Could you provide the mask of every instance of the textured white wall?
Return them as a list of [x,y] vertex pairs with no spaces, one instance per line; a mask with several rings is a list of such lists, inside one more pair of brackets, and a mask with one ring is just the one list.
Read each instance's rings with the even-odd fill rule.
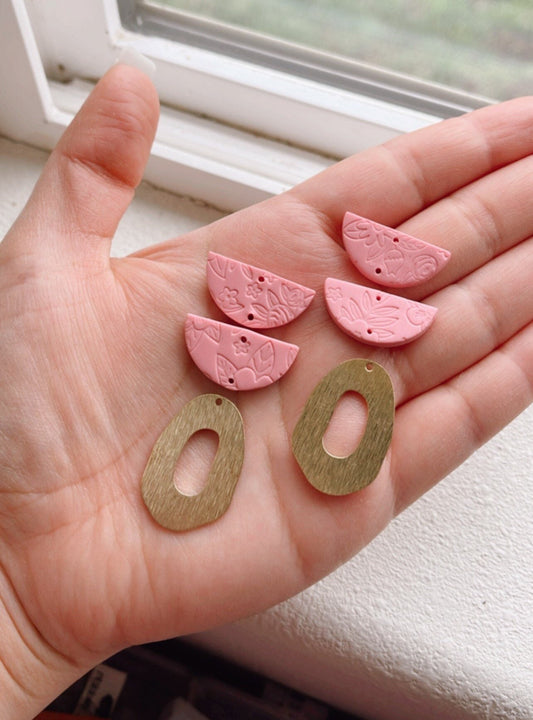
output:
[[[533,716],[533,408],[529,409],[453,474],[402,515],[363,552],[319,584],[265,614],[194,638],[199,642],[271,676],[366,717],[387,720],[532,720]],[[119,256],[215,220],[219,212],[143,185],[120,226],[113,252]],[[26,201],[47,154],[0,139],[0,235],[4,234]]]

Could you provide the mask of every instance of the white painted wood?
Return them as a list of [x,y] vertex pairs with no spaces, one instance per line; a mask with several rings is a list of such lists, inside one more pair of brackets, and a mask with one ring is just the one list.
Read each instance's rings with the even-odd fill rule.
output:
[[[4,0],[0,7],[0,19],[5,41],[0,44],[0,134],[48,149],[53,147],[73,116],[90,86],[83,91],[78,78],[99,78],[127,46],[141,52],[156,63],[155,82],[163,102],[161,121],[145,177],[159,186],[232,211],[284,191],[332,163],[323,153],[336,156],[351,154],[403,132],[434,122],[435,118],[300,79],[162,39],[141,36],[122,29],[115,0],[46,0]],[[293,142],[298,147],[262,136],[257,133]]]
[[[312,153],[251,135],[240,130],[163,107],[156,138],[144,177],[158,186],[183,195],[203,200],[217,207],[234,210],[258,202],[283,191],[326,168],[332,161]],[[90,83],[76,81],[68,85],[52,82],[50,86],[54,104],[66,116],[73,117],[92,88]]]
[[48,120],[50,108],[52,104],[47,81],[42,68],[38,51],[24,4],[16,1],[0,3],[0,27],[2,31],[2,41],[0,45],[0,130],[14,139],[30,140],[35,136],[36,130]]
[[[154,184],[180,194],[196,198],[228,210],[235,210],[279,193],[328,166],[331,161],[318,155],[250,134],[236,128],[163,107],[159,128],[145,175]],[[1,20],[9,41],[0,46],[0,58],[2,98],[0,105],[0,134],[48,149],[52,148],[92,88],[92,84],[75,80],[70,83],[61,83],[47,79],[23,0],[7,0],[1,6]],[[87,37],[102,23],[112,31],[115,20],[102,12],[108,5],[95,2],[84,6],[102,10],[101,16],[87,14]],[[72,18],[67,11],[69,3],[65,1],[60,13],[64,30],[73,33]],[[114,51],[121,46],[108,47],[104,70],[115,61]],[[99,56],[108,40],[105,31],[95,54]],[[47,18],[40,27],[40,32],[47,32]],[[48,73],[53,73],[48,59]]]
[[63,77],[94,78],[101,76],[125,46],[131,46],[152,60],[157,68],[154,78],[162,103],[274,138],[284,140],[323,154],[341,157],[384,141],[399,133],[413,130],[439,120],[433,116],[293,76],[236,59],[161,38],[145,36],[122,29],[115,0],[46,0],[26,0],[44,66],[49,77],[59,79]]

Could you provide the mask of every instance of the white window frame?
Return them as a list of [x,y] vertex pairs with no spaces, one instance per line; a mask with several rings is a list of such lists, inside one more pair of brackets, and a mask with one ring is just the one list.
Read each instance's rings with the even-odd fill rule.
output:
[[405,132],[436,122],[441,117],[382,101],[199,48],[162,38],[145,36],[122,27],[116,0],[1,0],[0,17],[3,38],[0,48],[0,132],[8,137],[51,149],[96,81],[127,46],[151,59],[157,65],[154,80],[162,102],[161,119],[145,177],[161,187],[203,200],[221,208],[234,210],[278,193],[326,167],[335,158],[346,156]]

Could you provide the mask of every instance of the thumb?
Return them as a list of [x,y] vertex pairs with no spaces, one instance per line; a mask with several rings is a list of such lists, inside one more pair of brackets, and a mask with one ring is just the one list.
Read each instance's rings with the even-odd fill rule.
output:
[[25,209],[6,240],[16,244],[17,250],[62,264],[71,260],[82,261],[99,254],[107,259],[111,240],[141,178],[146,164],[158,121],[159,105],[156,90],[146,74],[130,66],[119,64],[110,69],[99,82],[54,149]]

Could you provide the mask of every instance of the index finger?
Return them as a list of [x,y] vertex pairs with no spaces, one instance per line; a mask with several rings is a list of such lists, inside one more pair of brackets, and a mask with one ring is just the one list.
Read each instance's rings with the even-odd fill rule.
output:
[[395,227],[423,209],[462,187],[504,166],[530,155],[533,151],[533,97],[516,99],[494,106],[490,106],[397,138],[377,148],[373,148],[335,165],[290,191],[292,195],[327,218],[336,230],[334,239],[339,240],[339,230],[344,213],[349,210],[384,224]]

